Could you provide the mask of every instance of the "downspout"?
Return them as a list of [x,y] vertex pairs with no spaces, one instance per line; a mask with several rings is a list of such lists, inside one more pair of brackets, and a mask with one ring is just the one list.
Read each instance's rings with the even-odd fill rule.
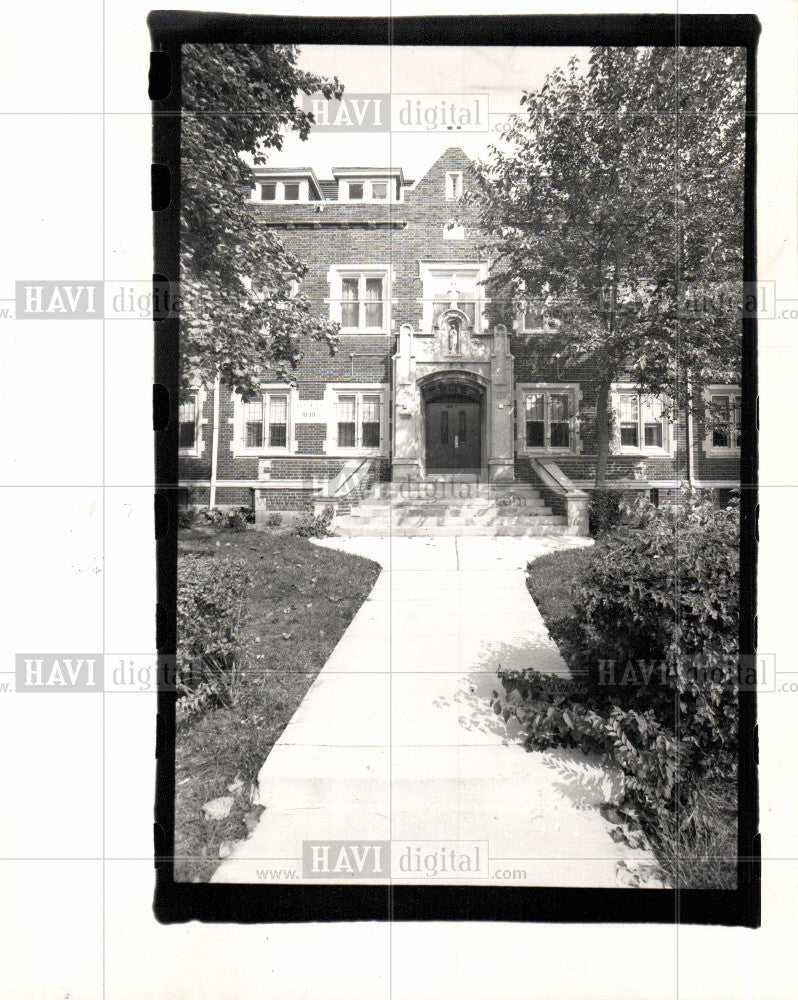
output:
[[216,496],[218,453],[219,431],[219,404],[220,380],[217,375],[214,383],[213,414],[211,462],[210,492],[209,497],[209,509],[216,507]]
[[695,490],[694,467],[693,440],[692,385],[688,375],[686,381],[687,389],[686,434],[687,452],[687,469],[688,487],[691,493]]

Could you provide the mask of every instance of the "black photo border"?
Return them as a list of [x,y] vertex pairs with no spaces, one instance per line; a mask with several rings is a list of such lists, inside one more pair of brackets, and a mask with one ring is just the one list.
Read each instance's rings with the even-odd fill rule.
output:
[[[680,923],[759,927],[761,852],[758,822],[756,691],[740,694],[738,876],[736,890],[616,889],[403,885],[388,886],[182,883],[173,880],[175,785],[175,693],[162,685],[158,695],[154,853],[156,875],[153,911],[162,924],[188,921],[256,923],[383,920],[406,921],[472,921]],[[162,287],[179,279],[180,137],[180,53],[182,43],[199,42],[446,46],[738,46],[747,50],[746,165],[744,196],[744,281],[756,282],[756,49],[761,28],[755,15],[609,15],[359,18],[296,18],[153,10],[148,17],[151,40],[150,95],[153,111],[153,164],[154,284]],[[178,445],[177,441],[179,320],[156,319],[153,404],[155,436],[158,654],[166,661],[176,649]],[[756,316],[743,318],[742,417],[746,429],[741,458],[741,654],[753,654],[756,648],[756,582],[758,485]]]

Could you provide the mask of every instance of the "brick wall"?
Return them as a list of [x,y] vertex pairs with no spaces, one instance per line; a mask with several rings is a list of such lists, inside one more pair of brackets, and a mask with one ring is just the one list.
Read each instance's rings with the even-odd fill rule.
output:
[[[412,188],[405,188],[402,203],[258,203],[252,208],[264,225],[273,228],[279,240],[309,267],[302,289],[320,319],[330,316],[328,271],[332,266],[390,264],[393,270],[391,329],[384,334],[342,335],[335,355],[326,344],[307,339],[302,345],[302,357],[296,373],[299,401],[322,400],[327,383],[376,383],[390,386],[396,334],[400,325],[408,322],[417,330],[422,324],[420,261],[432,263],[480,261],[480,236],[474,214],[445,199],[446,171],[461,171],[466,192],[475,185],[469,159],[462,150],[450,147]],[[515,358],[515,382],[579,382],[583,407],[596,407],[595,370],[587,363],[566,370],[556,358],[540,351],[541,339],[512,335],[509,346]],[[297,455],[281,457],[266,456],[271,462],[271,478],[280,480],[334,478],[347,459],[324,456],[327,424],[303,423],[296,426]],[[679,457],[610,455],[607,472],[610,480],[631,479],[639,462],[643,461],[646,478],[667,480],[686,475],[686,426],[682,418],[675,429]],[[218,480],[258,480],[258,456],[233,456],[231,452],[233,407],[229,390],[223,387],[220,397]],[[695,477],[708,480],[733,480],[739,476],[739,460],[734,457],[709,457],[704,454],[703,427],[696,426],[693,455]],[[203,409],[205,446],[201,458],[180,457],[180,480],[210,480],[213,391],[207,391]],[[595,474],[595,429],[588,420],[581,428],[583,448],[582,455],[555,457],[562,470],[573,479],[590,480]],[[248,503],[251,497],[249,488],[219,487],[218,503]],[[295,503],[306,507],[310,493],[287,490],[282,495],[275,491],[275,509]],[[444,239],[444,228],[453,218],[464,225],[464,240]],[[388,479],[391,461],[382,458],[375,463],[375,476]]]

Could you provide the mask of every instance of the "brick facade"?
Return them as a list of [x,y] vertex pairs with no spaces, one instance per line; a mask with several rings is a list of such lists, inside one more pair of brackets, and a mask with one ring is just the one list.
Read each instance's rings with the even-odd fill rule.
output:
[[[480,234],[471,215],[446,196],[447,173],[461,173],[464,191],[473,183],[470,162],[462,150],[450,147],[416,183],[403,181],[402,200],[387,202],[338,201],[334,183],[321,182],[325,201],[293,202],[253,202],[252,210],[308,268],[302,289],[320,318],[331,318],[331,268],[389,268],[390,318],[383,331],[341,334],[337,353],[332,354],[325,343],[306,342],[289,404],[288,446],[282,454],[267,450],[242,454],[237,403],[225,385],[220,389],[216,488],[217,504],[250,504],[256,486],[267,490],[273,509],[311,509],[315,485],[333,479],[355,455],[336,454],[336,426],[330,386],[382,393],[381,447],[372,453],[375,479],[389,479],[398,415],[394,369],[402,326],[425,336],[423,266],[481,264]],[[687,420],[683,413],[671,429],[671,454],[611,454],[608,464],[609,483],[633,483],[660,489],[663,496],[687,475]],[[577,384],[581,411],[595,407],[596,385],[589,366],[563,371],[556,358],[542,359],[531,347],[531,340],[510,329],[507,341],[512,363],[512,394],[524,383]],[[199,429],[201,448],[180,454],[180,485],[196,484],[195,497],[207,498],[212,474],[214,389],[208,388],[202,400]],[[705,427],[693,420],[692,470],[694,479],[710,487],[733,486],[739,481],[739,455],[706,455],[704,443]],[[595,473],[595,430],[588,420],[580,423],[580,446],[572,453],[551,455],[565,474],[578,483],[588,484]],[[522,412],[505,416],[514,422],[515,474],[527,479],[530,455],[520,445]],[[303,421],[301,404],[316,405],[323,417]],[[463,238],[451,239],[443,236],[450,222],[463,224]],[[441,367],[453,368],[451,359],[441,361]],[[269,463],[265,479],[262,462]]]

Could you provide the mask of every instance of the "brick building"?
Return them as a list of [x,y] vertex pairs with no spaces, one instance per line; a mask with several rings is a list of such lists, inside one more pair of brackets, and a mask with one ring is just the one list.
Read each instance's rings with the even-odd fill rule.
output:
[[[309,509],[317,499],[346,496],[341,483],[425,478],[436,474],[474,475],[484,482],[524,481],[573,491],[591,486],[595,470],[594,421],[596,388],[588,370],[562,370],[554,357],[546,364],[533,359],[529,343],[545,335],[534,314],[520,309],[503,324],[492,321],[484,285],[489,263],[478,250],[479,234],[456,203],[471,182],[470,160],[460,148],[449,148],[417,181],[406,178],[400,168],[339,168],[322,180],[309,169],[257,168],[251,208],[309,268],[302,288],[320,314],[341,323],[340,347],[334,356],[324,343],[306,343],[295,386],[265,381],[262,399],[244,402],[225,388],[199,390],[180,407],[180,486],[193,488],[196,498],[220,505],[253,503],[260,509]],[[713,424],[682,415],[672,421],[659,400],[640,396],[629,383],[612,387],[613,433],[608,470],[609,485],[622,490],[649,490],[654,499],[689,479],[699,488],[728,489],[739,484],[740,392],[736,386],[713,386]]]

